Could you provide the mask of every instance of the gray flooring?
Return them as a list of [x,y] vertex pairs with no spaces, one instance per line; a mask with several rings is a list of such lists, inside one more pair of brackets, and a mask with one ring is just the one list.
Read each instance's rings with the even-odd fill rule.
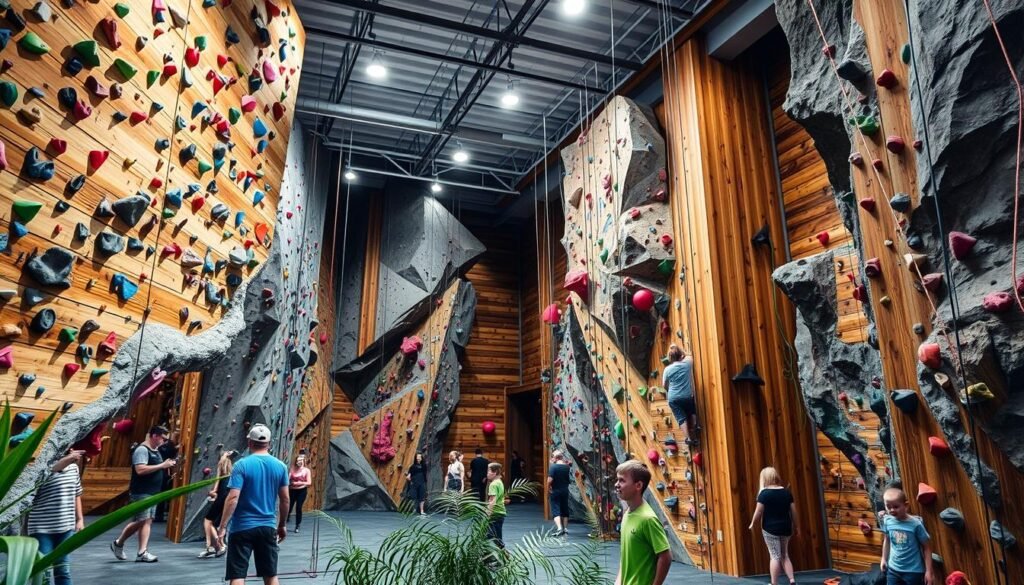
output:
[[[113,583],[119,585],[211,585],[223,583],[224,558],[196,559],[203,543],[171,543],[162,536],[164,525],[156,524],[149,549],[160,558],[158,563],[147,564],[116,560],[109,549],[109,543],[121,529],[110,531],[107,538],[94,541],[72,555],[72,573],[75,584]],[[281,546],[278,572],[282,583],[321,585],[335,582],[336,575],[324,573],[328,559],[324,550],[338,540],[336,529],[324,520],[319,521],[319,572],[313,574],[314,522],[311,518],[304,521],[301,534],[290,533]],[[358,544],[366,548],[377,548],[389,532],[409,520],[396,513],[370,512],[338,512],[331,515],[342,520],[352,531]],[[769,582],[766,578],[741,579],[722,575],[711,575],[680,563],[674,563],[667,582],[671,584],[707,585],[762,585]],[[531,504],[518,504],[509,507],[509,515],[504,528],[505,540],[512,547],[525,534],[543,527],[541,507]],[[618,543],[608,542],[601,545],[598,561],[613,579],[618,565]],[[830,573],[803,573],[798,580],[802,584],[820,584]],[[582,542],[586,540],[585,530],[571,528],[570,541]],[[131,540],[124,549],[133,560],[137,541]],[[553,585],[541,578],[535,581],[535,585]],[[252,578],[247,582],[260,583],[260,579]]]

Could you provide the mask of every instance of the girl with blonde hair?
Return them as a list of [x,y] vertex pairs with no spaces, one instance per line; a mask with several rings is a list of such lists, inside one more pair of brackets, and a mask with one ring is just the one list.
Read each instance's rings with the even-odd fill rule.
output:
[[788,544],[791,536],[799,536],[799,531],[794,529],[797,523],[797,515],[793,495],[782,483],[781,477],[774,467],[768,466],[761,470],[759,479],[760,489],[757,496],[757,505],[748,529],[753,530],[756,522],[761,519],[763,536],[771,559],[770,565],[771,585],[778,585],[778,580],[784,571],[791,584],[796,583],[791,559],[788,554]]
[[209,492],[208,499],[212,504],[205,514],[203,523],[206,542],[206,547],[198,556],[198,558],[222,557],[226,551],[226,547],[217,548],[213,545],[217,542],[217,532],[219,528],[225,502],[229,491],[227,486],[228,480],[233,470],[233,458],[237,452],[228,449],[222,453],[217,465],[216,474],[220,479],[213,489]]
[[449,465],[447,469],[447,478],[445,487],[445,491],[456,491],[461,492],[464,487],[464,481],[465,469],[462,460],[462,453],[456,450],[449,452]]

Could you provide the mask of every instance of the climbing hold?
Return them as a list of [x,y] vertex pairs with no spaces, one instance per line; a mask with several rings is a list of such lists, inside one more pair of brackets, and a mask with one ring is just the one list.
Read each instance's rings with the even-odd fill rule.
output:
[[614,432],[617,438],[621,440],[625,439],[625,432],[624,427],[621,421],[617,421],[614,427]]
[[18,381],[19,384],[26,387],[32,384],[36,380],[36,376],[31,373],[24,373],[19,376]]
[[965,233],[956,231],[951,231],[948,235],[949,244],[952,255],[958,260],[964,260],[970,253],[977,242],[977,239]]
[[42,204],[34,201],[20,200],[15,200],[12,205],[12,212],[24,223],[28,223],[37,215],[38,211],[42,208]]
[[918,395],[913,390],[897,390],[892,392],[891,397],[894,405],[906,414],[911,414],[915,413],[919,402]]
[[[589,275],[585,270],[570,270],[566,275],[564,281],[563,286],[567,291],[575,293],[585,300],[589,289]],[[257,231],[259,226],[257,224]]]
[[907,234],[906,241],[909,248],[916,250],[921,250],[924,246],[924,241],[922,237],[917,233],[912,232]]
[[89,168],[93,171],[98,170],[109,157],[109,150],[91,150],[88,154],[88,158]]
[[881,87],[888,89],[890,89],[897,84],[897,79],[894,73],[888,69],[884,69],[876,78],[876,84]]
[[921,281],[922,286],[928,291],[933,292],[937,291],[940,288],[943,281],[943,273],[930,273],[922,276]]
[[891,135],[886,138],[886,148],[891,152],[897,154],[901,154],[905,149],[906,144],[902,137],[895,135]]
[[754,364],[748,363],[743,366],[740,372],[732,377],[732,381],[735,383],[741,383],[746,382],[761,386],[765,385],[765,382],[759,375]]
[[905,213],[910,210],[911,202],[909,195],[902,193],[898,193],[890,199],[890,205],[895,212]]
[[116,432],[123,435],[129,435],[134,428],[135,424],[133,420],[128,418],[123,419],[119,420],[112,423],[112,429]]
[[9,369],[13,367],[13,345],[8,345],[0,349],[0,368]]
[[46,54],[50,51],[50,47],[33,31],[29,31],[23,36],[19,42],[19,45],[26,51],[33,54],[40,55]]
[[559,323],[561,316],[561,311],[557,303],[553,303],[546,307],[542,314],[542,321],[547,324],[551,325],[555,325]]
[[117,348],[116,345],[116,332],[111,331],[102,342],[99,343],[98,348],[100,355],[108,356],[116,353]]
[[882,272],[881,264],[879,258],[872,258],[865,261],[864,272],[865,276],[869,278],[876,278],[881,276]]
[[939,512],[939,517],[942,522],[951,528],[959,532],[964,530],[966,526],[965,518],[959,510],[953,507],[949,507]]
[[486,435],[493,435],[496,430],[496,424],[492,421],[485,421],[481,423],[481,428],[482,432]]
[[9,323],[5,323],[0,326],[0,338],[7,339],[15,338],[20,336],[22,332],[21,328],[17,324]]
[[941,366],[942,361],[940,348],[938,343],[922,343],[918,349],[918,358],[921,363],[930,368],[937,369]]
[[10,107],[16,103],[18,96],[18,88],[14,83],[7,80],[0,81],[0,103],[7,107]]
[[134,227],[141,219],[145,211],[150,204],[150,200],[148,196],[139,194],[116,200],[111,204],[111,208],[115,215],[124,223],[129,226]]
[[114,10],[118,17],[125,18],[130,12],[130,7],[126,3],[119,2],[114,5]]
[[170,13],[173,26],[176,28],[181,28],[187,25],[189,21],[185,14],[172,5],[167,7],[169,13]]
[[267,129],[265,125],[260,118],[256,118],[253,123],[253,131],[254,137],[259,138],[265,136],[267,133]]
[[966,404],[968,401],[972,404],[983,402],[994,399],[996,397],[984,382],[980,382],[975,384],[969,385],[960,400]]
[[110,17],[106,17],[100,22],[104,35],[112,49],[116,50],[122,45],[119,35],[117,21]]
[[866,211],[869,213],[873,213],[876,207],[876,202],[874,198],[866,197],[859,201],[859,205]]
[[141,400],[157,389],[161,383],[165,380],[168,374],[167,372],[157,367],[150,372],[143,380],[140,384],[137,390],[136,400]]
[[53,327],[56,321],[56,315],[54,310],[49,308],[45,308],[36,313],[29,326],[30,330],[36,333],[46,333]]
[[766,222],[751,239],[751,245],[770,248],[771,246],[770,230]]
[[25,172],[29,177],[37,180],[46,181],[52,178],[55,172],[55,166],[53,162],[42,159],[40,151],[37,147],[33,146],[26,153],[24,166]]
[[921,505],[930,505],[935,503],[937,499],[937,494],[936,490],[927,484],[922,482],[919,482],[917,500]]
[[25,272],[36,282],[43,286],[66,289],[71,287],[70,277],[74,261],[74,257],[71,252],[59,247],[48,248],[42,255],[33,256],[25,265]]
[[982,304],[984,310],[993,313],[1000,313],[1005,312],[1011,309],[1014,303],[1013,298],[1010,294],[1004,291],[988,293],[983,299]]
[[870,536],[873,532],[873,527],[869,523],[862,519],[858,519],[858,527],[862,533],[866,536]]
[[1017,541],[1014,535],[997,521],[996,520],[992,520],[989,527],[989,536],[1003,547],[1008,548],[1013,548]]
[[942,438],[934,436],[928,437],[929,450],[932,455],[938,457],[945,457],[950,455],[951,451],[947,443]]
[[635,292],[632,297],[632,304],[638,311],[645,312],[649,311],[654,305],[654,296],[652,292],[645,288],[641,288]]
[[90,378],[97,378],[101,377],[106,374],[109,373],[109,369],[101,368],[94,368],[90,373]]
[[95,243],[97,251],[104,256],[108,257],[121,252],[124,248],[124,238],[116,233],[106,231],[102,231],[97,236]]
[[698,467],[702,467],[703,461],[702,452],[698,451],[692,455],[692,463]]
[[75,340],[79,331],[71,327],[63,327],[59,334],[59,340],[63,343],[69,343]]
[[80,370],[81,366],[76,363],[71,362],[64,364],[62,374],[64,379],[69,379],[76,373]]
[[876,118],[871,115],[858,115],[850,120],[851,125],[855,126],[860,132],[866,136],[873,136],[880,130],[880,126]]
[[138,285],[134,283],[122,274],[118,273],[111,278],[111,283],[112,287],[118,295],[121,301],[126,302],[132,298],[138,292]]
[[214,221],[223,222],[227,220],[230,215],[230,210],[225,204],[221,203],[217,203],[211,210],[211,217]]

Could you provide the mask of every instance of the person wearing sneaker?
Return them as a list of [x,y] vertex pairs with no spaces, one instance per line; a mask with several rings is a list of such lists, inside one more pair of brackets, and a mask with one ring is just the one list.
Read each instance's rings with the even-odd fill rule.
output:
[[685,355],[684,351],[676,345],[671,344],[667,353],[668,364],[663,373],[663,385],[667,391],[667,402],[683,432],[686,444],[693,446],[697,444],[696,435],[696,418],[697,412],[692,380],[693,358]]
[[206,547],[198,556],[198,558],[222,557],[226,552],[226,547],[216,547],[217,537],[217,530],[221,524],[224,506],[228,493],[227,482],[233,470],[233,457],[237,454],[234,450],[223,451],[218,463],[216,476],[220,478],[214,488],[209,494],[208,500],[212,503],[204,516],[204,531],[206,539]]
[[287,466],[269,453],[271,433],[268,427],[262,424],[254,424],[247,435],[250,454],[242,459],[235,465],[227,485],[228,494],[218,532],[217,547],[223,547],[227,535],[226,579],[232,585],[243,585],[248,571],[250,557],[254,557],[257,576],[262,577],[264,585],[278,585],[277,568],[279,545],[287,536],[286,525],[289,506],[289,475]]
[[555,535],[567,535],[569,518],[569,488],[571,476],[571,469],[562,451],[556,449],[552,455],[551,463],[548,474],[547,483],[550,507],[556,528]]
[[302,520],[302,508],[307,496],[308,488],[311,483],[311,471],[306,465],[306,453],[304,448],[295,458],[292,466],[289,472],[289,496],[290,504],[289,515],[294,508],[295,514],[295,523],[294,532],[299,533]]
[[[150,429],[146,439],[132,450],[132,465],[129,492],[130,502],[136,502],[161,492],[163,486],[164,470],[172,468],[177,464],[175,459],[163,460],[158,448],[166,441],[169,434],[167,428],[157,425]],[[111,550],[118,560],[128,560],[123,549],[128,538],[138,533],[139,546],[135,561],[148,563],[157,562],[158,558],[148,551],[148,544],[156,507],[152,506],[144,509],[135,514],[131,522],[125,526],[120,535],[111,544]]]

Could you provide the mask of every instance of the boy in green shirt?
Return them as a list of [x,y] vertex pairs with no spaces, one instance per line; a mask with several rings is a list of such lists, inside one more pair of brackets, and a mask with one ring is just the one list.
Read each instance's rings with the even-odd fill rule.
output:
[[505,495],[505,489],[502,479],[502,467],[500,463],[493,462],[488,465],[487,479],[488,483],[487,491],[488,497],[488,512],[490,519],[488,529],[488,537],[494,540],[499,548],[504,549],[502,529],[504,520],[506,516]]
[[654,512],[644,500],[644,494],[652,477],[646,466],[634,459],[617,466],[616,492],[627,508],[621,523],[620,534],[620,566],[615,585],[664,585],[671,563],[668,540],[664,529]]

